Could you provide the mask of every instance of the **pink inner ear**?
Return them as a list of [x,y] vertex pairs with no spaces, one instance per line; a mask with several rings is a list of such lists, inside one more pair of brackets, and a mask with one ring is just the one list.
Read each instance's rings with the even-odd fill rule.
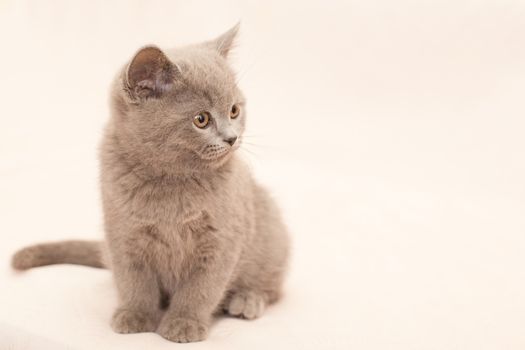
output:
[[174,75],[176,68],[169,60],[159,48],[155,47],[147,47],[140,50],[135,56],[128,67],[127,74],[127,83],[130,90],[139,97],[159,96],[166,91],[170,89],[173,84]]

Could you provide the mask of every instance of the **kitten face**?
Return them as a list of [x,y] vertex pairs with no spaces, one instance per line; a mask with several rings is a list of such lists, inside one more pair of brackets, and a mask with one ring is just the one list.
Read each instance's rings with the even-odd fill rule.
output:
[[[194,153],[203,161],[207,163],[221,162],[237,149],[245,126],[245,105],[243,97],[235,84],[234,75],[222,60],[217,59],[210,61],[198,60],[178,60],[177,65],[180,70],[183,83],[174,87],[166,97],[165,101],[168,108],[168,119],[171,119],[174,127],[173,134],[169,137],[168,142],[178,145],[182,148]],[[195,58],[196,53],[191,57]]]
[[214,41],[165,52],[155,47],[146,47],[138,52],[128,66],[120,80],[120,87],[114,95],[114,109],[116,113],[116,130],[122,142],[143,162],[166,169],[172,168],[179,171],[198,171],[216,168],[225,163],[239,146],[241,137],[245,127],[245,101],[235,81],[235,76],[225,60],[238,28],[234,28]]

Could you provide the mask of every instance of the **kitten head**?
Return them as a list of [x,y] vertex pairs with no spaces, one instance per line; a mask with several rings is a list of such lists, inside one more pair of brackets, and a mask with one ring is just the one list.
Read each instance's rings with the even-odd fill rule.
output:
[[236,83],[234,74],[228,64],[227,58],[238,31],[237,25],[214,40],[191,46],[165,51],[153,46],[145,47],[138,51],[117,79],[112,96],[113,118],[113,129],[119,142],[129,155],[150,166],[166,172],[198,172],[217,168],[226,163],[240,144],[240,139],[245,127],[245,101]]

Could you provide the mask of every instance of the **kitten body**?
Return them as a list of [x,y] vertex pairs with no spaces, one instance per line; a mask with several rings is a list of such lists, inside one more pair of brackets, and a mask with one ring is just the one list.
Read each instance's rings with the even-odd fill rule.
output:
[[[13,258],[13,267],[21,269],[57,263],[72,263],[111,268],[119,295],[119,305],[112,318],[112,328],[119,333],[156,332],[167,339],[178,342],[191,342],[205,339],[213,313],[224,310],[234,316],[250,319],[260,316],[266,306],[279,298],[288,256],[288,236],[278,210],[266,191],[255,182],[247,166],[235,155],[245,126],[245,102],[226,59],[237,31],[236,27],[212,41],[164,52],[155,47],[144,47],[117,76],[112,89],[111,102],[112,116],[106,128],[101,148],[101,182],[106,238],[105,242],[71,241],[36,245],[19,251]],[[209,122],[201,128],[196,116]]]

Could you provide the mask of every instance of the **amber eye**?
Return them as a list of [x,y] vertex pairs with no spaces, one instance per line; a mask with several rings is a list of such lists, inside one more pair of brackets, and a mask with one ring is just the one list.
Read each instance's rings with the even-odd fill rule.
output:
[[208,112],[201,112],[193,118],[193,122],[195,125],[196,126],[200,128],[204,128],[209,124],[210,120],[210,116]]
[[234,104],[231,109],[230,116],[233,119],[237,118],[240,113],[240,107],[236,104]]

